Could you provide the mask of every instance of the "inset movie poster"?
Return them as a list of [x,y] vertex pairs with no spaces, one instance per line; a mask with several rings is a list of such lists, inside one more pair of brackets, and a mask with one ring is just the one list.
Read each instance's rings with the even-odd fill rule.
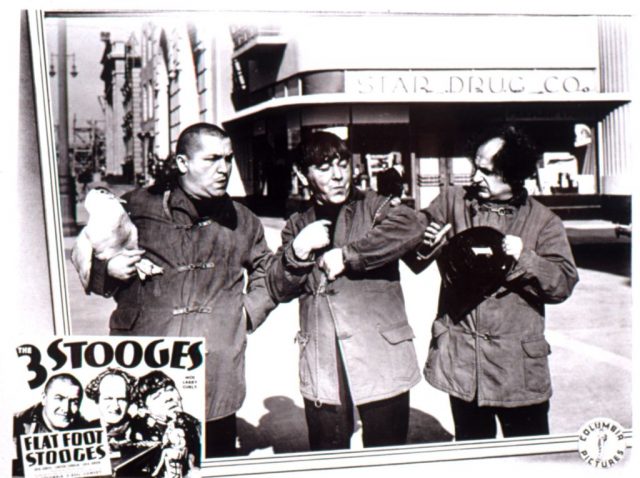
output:
[[65,478],[99,476],[133,477],[137,476],[176,477],[193,476],[199,470],[202,457],[204,406],[204,344],[202,339],[195,338],[74,336],[31,340],[16,347],[17,377],[22,377],[15,385],[24,399],[14,408],[13,433],[15,448],[12,474],[29,478]]

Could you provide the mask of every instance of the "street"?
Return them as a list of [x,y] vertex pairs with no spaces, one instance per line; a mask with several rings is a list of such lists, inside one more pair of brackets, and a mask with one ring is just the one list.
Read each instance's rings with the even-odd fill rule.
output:
[[[581,238],[581,231],[569,227],[581,279],[571,298],[564,303],[547,307],[547,336],[552,348],[550,363],[554,393],[551,400],[550,425],[552,434],[575,433],[587,420],[597,417],[606,417],[616,420],[626,429],[632,425],[631,386],[632,368],[630,250],[629,244],[618,241],[610,230],[594,244]],[[298,390],[298,345],[293,343],[298,327],[297,301],[279,305],[262,327],[249,337],[246,368],[247,397],[238,415],[239,445],[242,454],[263,455],[308,450],[303,403]],[[416,277],[402,264],[401,277],[409,319],[416,335],[415,344],[421,366],[425,363],[430,337],[430,326],[435,314],[439,281],[438,269],[431,267]],[[424,381],[411,390],[410,443],[426,443],[452,440],[453,427],[447,395],[433,388]],[[65,238],[66,265],[73,334],[108,334],[108,318],[115,305],[114,300],[84,293],[69,258],[74,238]],[[278,247],[283,220],[276,218],[262,218],[268,244],[274,250]],[[363,447],[357,431],[352,441],[353,450]],[[83,219],[79,208],[79,223]]]

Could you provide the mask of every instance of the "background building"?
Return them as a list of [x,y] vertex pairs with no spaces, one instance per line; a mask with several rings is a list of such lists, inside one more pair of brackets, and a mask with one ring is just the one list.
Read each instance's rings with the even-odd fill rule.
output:
[[529,183],[530,190],[566,218],[609,218],[623,222],[630,222],[631,160],[629,137],[630,95],[627,51],[629,18],[620,16],[472,15],[384,15],[356,18],[349,16],[310,15],[301,22],[240,26],[232,31],[234,42],[232,95],[237,112],[224,123],[241,147],[237,154],[249,193],[264,193],[276,199],[297,189],[289,183],[291,154],[304,131],[333,128],[348,140],[363,185],[376,188],[376,174],[399,158],[405,170],[406,199],[420,209],[444,188],[469,181],[472,171],[466,144],[476,128],[487,123],[507,121],[526,126],[544,154],[537,182]]
[[377,173],[394,165],[404,171],[404,200],[418,208],[424,207],[444,188],[469,182],[472,170],[468,145],[475,131],[483,125],[508,121],[526,127],[543,153],[536,180],[527,183],[529,190],[566,219],[605,219],[630,224],[631,182],[630,116],[631,112],[628,49],[630,15],[581,15],[445,14],[385,15],[272,14],[232,17],[210,13],[188,19],[159,16],[142,21],[129,35],[103,33],[102,80],[104,84],[105,176],[122,178],[128,183],[149,183],[164,173],[180,131],[187,125],[204,120],[224,125],[233,138],[236,161],[229,191],[233,196],[248,196],[247,202],[261,212],[286,215],[288,199],[304,199],[306,193],[292,172],[292,155],[303,133],[328,127],[345,138],[354,154],[356,182],[360,187],[377,189]]
[[125,114],[124,102],[122,89],[125,83],[125,58],[126,50],[124,41],[112,41],[109,32],[101,32],[101,39],[104,43],[104,51],[101,62],[103,67],[100,78],[104,84],[103,107],[105,126],[105,166],[103,172],[105,176],[123,176],[124,172],[123,168],[126,156],[126,148],[122,126]]
[[144,183],[147,175],[141,145],[139,138],[142,118],[141,111],[141,83],[140,78],[141,60],[138,41],[135,34],[131,34],[125,45],[124,78],[123,84],[121,89],[123,106],[122,136],[125,144],[125,153],[123,169],[123,175],[129,182]]

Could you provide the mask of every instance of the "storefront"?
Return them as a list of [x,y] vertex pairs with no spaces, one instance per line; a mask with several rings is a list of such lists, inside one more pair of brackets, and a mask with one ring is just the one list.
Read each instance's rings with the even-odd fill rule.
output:
[[543,153],[536,180],[527,187],[566,218],[625,216],[609,219],[627,223],[631,191],[630,173],[628,68],[625,50],[628,18],[584,16],[430,16],[341,17],[314,16],[276,26],[247,28],[234,30],[234,101],[238,112],[225,124],[235,140],[239,166],[248,191],[278,200],[301,193],[290,170],[291,154],[305,130],[331,128],[345,138],[354,155],[354,175],[359,186],[377,188],[377,173],[394,165],[404,172],[404,199],[421,209],[443,188],[468,182],[472,173],[468,147],[473,132],[487,123],[511,122],[525,127]]

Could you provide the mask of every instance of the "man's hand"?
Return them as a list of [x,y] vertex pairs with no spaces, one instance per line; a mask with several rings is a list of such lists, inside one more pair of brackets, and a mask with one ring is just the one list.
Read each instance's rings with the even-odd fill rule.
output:
[[320,249],[327,246],[330,242],[329,231],[329,226],[331,225],[331,221],[325,220],[318,220],[308,225],[300,231],[294,240],[292,246],[296,257],[301,260],[308,260],[312,251]]
[[129,280],[134,275],[137,273],[136,265],[142,258],[145,251],[137,249],[125,250],[108,260],[107,267],[107,271],[108,275],[116,279],[123,281]]
[[398,206],[402,204],[402,201],[400,197],[394,196],[389,201],[390,207],[394,207]]
[[434,247],[440,243],[443,239],[446,233],[450,228],[450,224],[442,225],[436,222],[431,222],[427,227],[423,235],[423,243],[430,247]]
[[517,236],[510,235],[506,235],[503,241],[502,245],[503,249],[506,254],[511,256],[518,260],[522,251],[523,247],[523,243],[521,238]]
[[146,280],[147,277],[151,277],[155,275],[163,274],[164,270],[162,267],[158,266],[146,258],[142,258],[135,266],[139,278],[142,281]]
[[335,280],[345,269],[343,253],[341,248],[334,248],[324,253],[319,261],[319,266],[325,273],[329,281]]

